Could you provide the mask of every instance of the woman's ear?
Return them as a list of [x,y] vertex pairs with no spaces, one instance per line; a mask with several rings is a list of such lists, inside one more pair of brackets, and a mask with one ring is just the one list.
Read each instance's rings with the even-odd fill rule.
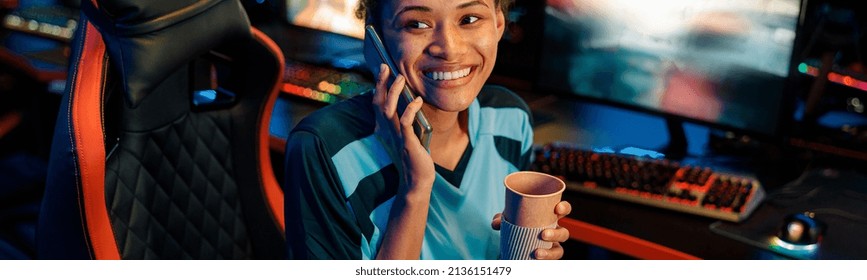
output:
[[498,41],[501,40],[505,30],[506,24],[505,16],[503,11],[501,9],[497,8],[496,17],[496,26],[498,34]]

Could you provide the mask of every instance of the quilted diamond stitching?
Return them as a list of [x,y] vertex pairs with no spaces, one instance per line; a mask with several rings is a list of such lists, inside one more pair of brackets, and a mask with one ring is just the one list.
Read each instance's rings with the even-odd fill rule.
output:
[[190,115],[167,127],[146,135],[128,133],[123,137],[113,165],[108,168],[106,188],[112,213],[112,220],[122,257],[137,259],[163,258],[174,259],[191,259],[249,258],[251,254],[251,247],[243,220],[237,185],[230,175],[233,170],[228,132],[231,128],[226,121],[208,116]]

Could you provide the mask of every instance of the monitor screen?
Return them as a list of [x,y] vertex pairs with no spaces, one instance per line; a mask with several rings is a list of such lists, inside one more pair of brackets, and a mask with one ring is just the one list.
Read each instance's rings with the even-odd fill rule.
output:
[[363,39],[364,33],[364,21],[355,17],[355,13],[359,0],[286,0],[286,6],[287,18],[294,25],[336,33],[360,39]]
[[372,76],[367,67],[363,54],[363,34],[364,22],[356,17],[355,13],[359,0],[273,0],[284,4],[284,17],[293,27],[281,31],[285,40],[281,47],[286,55],[286,68],[284,82],[281,90],[285,93],[328,103],[332,103],[364,93],[373,88]]
[[661,1],[633,0],[547,0],[544,18],[544,34],[537,83],[542,88],[676,117],[762,134],[776,133],[783,108],[787,77],[792,71],[790,63],[794,45],[800,10],[800,0],[669,0]]

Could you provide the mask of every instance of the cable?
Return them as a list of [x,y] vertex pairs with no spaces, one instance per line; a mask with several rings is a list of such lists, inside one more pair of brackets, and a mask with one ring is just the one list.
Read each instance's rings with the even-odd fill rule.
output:
[[808,211],[816,214],[823,215],[831,215],[840,217],[846,219],[864,224],[867,224],[867,217],[862,216],[851,212],[836,208],[820,208],[811,210]]

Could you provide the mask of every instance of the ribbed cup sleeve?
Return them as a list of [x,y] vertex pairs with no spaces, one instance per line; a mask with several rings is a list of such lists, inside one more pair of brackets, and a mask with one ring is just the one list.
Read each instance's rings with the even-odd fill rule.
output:
[[540,228],[530,228],[518,226],[510,223],[503,218],[500,229],[500,259],[505,260],[528,260],[535,259],[533,255],[534,251],[539,248],[550,249],[554,243],[541,240],[541,233],[544,229],[551,228],[556,228],[557,222],[549,226]]

